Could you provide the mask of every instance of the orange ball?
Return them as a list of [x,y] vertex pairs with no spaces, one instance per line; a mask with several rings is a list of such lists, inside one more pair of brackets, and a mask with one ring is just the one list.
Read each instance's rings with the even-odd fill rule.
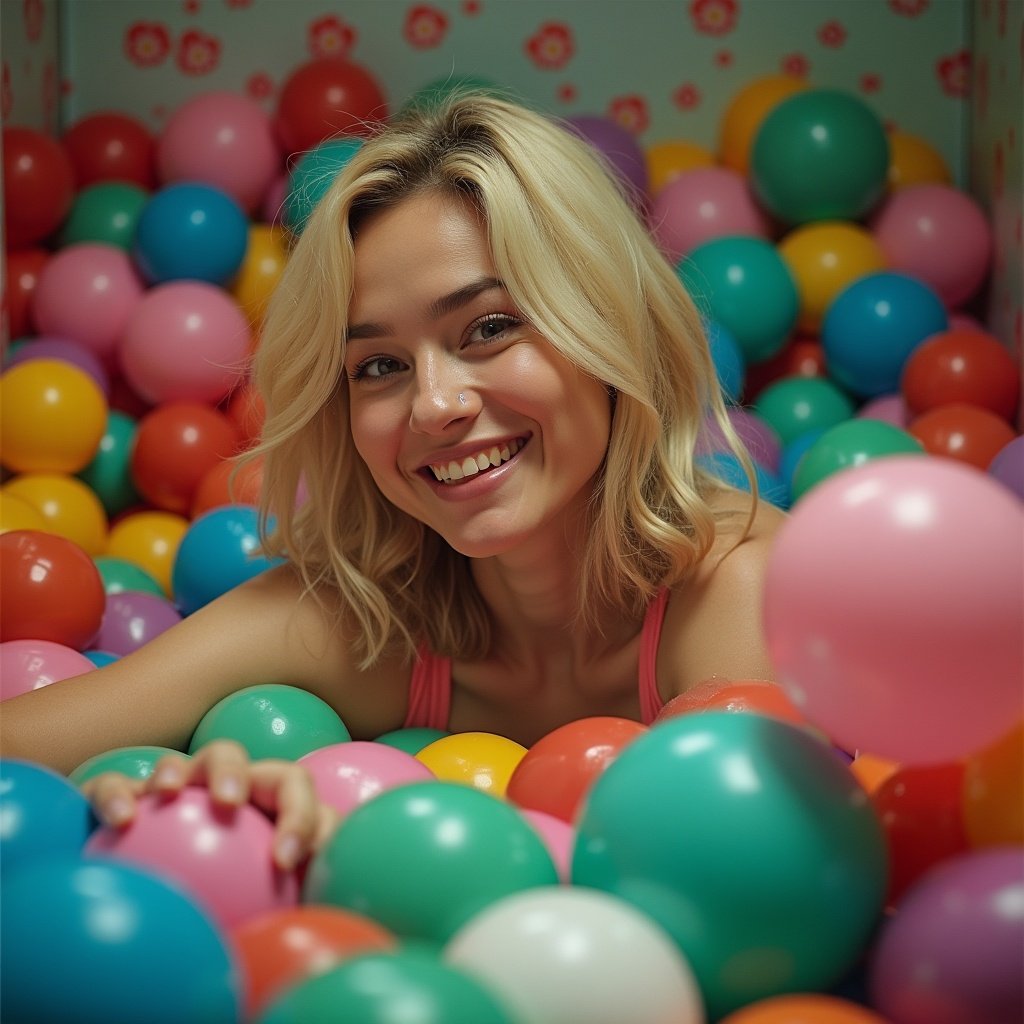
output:
[[886,1020],[863,1006],[838,997],[814,994],[776,996],[750,1004],[730,1014],[721,1020],[718,1024],[886,1024]]
[[953,403],[931,409],[911,421],[907,431],[918,439],[929,453],[950,458],[986,470],[1002,448],[1015,438],[1016,434],[1006,421],[987,409],[965,403]]
[[146,510],[128,514],[115,522],[110,531],[105,554],[133,562],[155,578],[168,596],[172,595],[172,576],[174,560],[179,546],[189,526],[189,521],[183,516],[167,512]]
[[964,772],[963,809],[964,822],[969,844],[974,848],[1000,845],[1024,843],[1024,720],[995,743],[966,759]]
[[743,712],[760,714],[805,727],[810,723],[792,702],[780,685],[766,680],[734,681],[711,679],[701,683],[666,703],[657,716],[657,721],[692,713],[708,711]]
[[822,377],[827,375],[824,351],[820,342],[816,336],[808,335],[798,335],[791,339],[782,350],[770,359],[747,367],[744,395],[745,401],[749,402],[771,383],[786,377],[796,376],[805,377]]
[[3,487],[4,492],[29,504],[40,513],[45,523],[44,529],[73,541],[91,555],[103,554],[107,541],[108,523],[106,511],[95,491],[77,477],[60,473],[26,473],[10,479]]
[[655,196],[671,181],[683,173],[696,168],[714,166],[716,162],[714,154],[707,148],[696,143],[684,140],[670,140],[652,144],[644,153],[648,174],[650,196]]
[[745,175],[749,172],[749,156],[757,133],[768,114],[783,100],[807,89],[808,85],[804,80],[789,76],[767,76],[753,81],[746,85],[731,99],[724,113],[720,126],[717,154],[720,163]]
[[233,459],[223,460],[207,471],[202,478],[194,494],[190,516],[194,519],[210,509],[227,505],[240,504],[259,505],[263,474],[262,459],[255,458],[241,463]]
[[894,129],[889,135],[890,159],[887,178],[889,191],[893,191],[920,184],[952,184],[952,177],[946,162],[934,147],[921,137]]
[[883,783],[898,771],[900,767],[896,762],[866,753],[859,753],[850,765],[850,769],[866,792],[870,795],[877,791]]
[[263,399],[252,383],[247,382],[235,389],[229,397],[225,407],[225,412],[238,428],[242,438],[241,444],[243,448],[252,447],[259,439],[262,431],[265,414],[265,407]]

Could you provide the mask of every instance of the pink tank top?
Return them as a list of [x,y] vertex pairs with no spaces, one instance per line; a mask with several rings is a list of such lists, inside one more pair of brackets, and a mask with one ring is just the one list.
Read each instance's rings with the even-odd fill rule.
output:
[[[451,699],[451,658],[435,655],[421,644],[411,677],[408,711],[403,726],[409,728],[423,727],[444,730],[448,728]],[[661,630],[669,593],[668,588],[660,590],[646,612],[641,631],[638,671],[639,702],[642,722],[647,725],[652,722],[663,705],[656,682],[656,660]]]

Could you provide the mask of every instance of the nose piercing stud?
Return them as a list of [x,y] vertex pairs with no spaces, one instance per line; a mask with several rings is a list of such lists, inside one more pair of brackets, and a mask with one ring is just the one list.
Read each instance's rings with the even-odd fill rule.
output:
[[458,398],[460,404],[465,405],[467,404],[467,400],[464,393],[459,393]]

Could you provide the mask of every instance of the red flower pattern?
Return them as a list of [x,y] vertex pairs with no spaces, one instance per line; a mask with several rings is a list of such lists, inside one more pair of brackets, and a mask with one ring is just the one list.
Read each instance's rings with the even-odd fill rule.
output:
[[186,14],[195,14],[199,13],[201,6],[201,0],[183,0],[182,6]]
[[226,5],[230,8],[245,8],[252,5],[253,0],[225,0]]
[[930,0],[888,0],[888,6],[895,13],[902,16],[912,18],[920,16],[930,6]]
[[563,102],[571,103],[577,98],[577,89],[575,85],[571,83],[565,83],[558,88],[557,93],[559,99]]
[[356,32],[352,26],[332,14],[313,21],[309,26],[307,34],[307,43],[310,54],[316,58],[345,56],[351,51],[356,39]]
[[406,16],[403,31],[404,38],[413,48],[422,49],[437,47],[443,40],[448,28],[448,19],[442,11],[429,5],[417,5],[410,8]]
[[838,20],[832,20],[823,24],[819,29],[817,34],[820,42],[823,46],[834,48],[841,48],[847,37],[847,32],[844,26]]
[[256,72],[248,77],[246,84],[246,94],[251,98],[255,100],[262,100],[272,95],[274,91],[273,79],[265,72]]
[[170,36],[166,26],[160,23],[137,22],[128,26],[124,39],[124,49],[129,60],[138,67],[152,67],[161,64],[169,53],[170,47]]
[[881,87],[882,81],[879,75],[874,73],[864,73],[860,79],[860,90],[868,94],[877,93]]
[[2,80],[0,80],[0,112],[5,120],[9,118],[13,105],[13,97],[11,81],[11,74],[8,62],[4,61],[2,67]]
[[467,16],[474,16],[480,13],[481,5],[480,0],[463,0],[462,7],[463,13]]
[[736,0],[691,0],[689,11],[692,23],[697,32],[709,35],[724,35],[730,33],[735,28],[738,14],[738,5]]
[[974,103],[976,112],[981,120],[987,119],[990,93],[989,82],[989,63],[987,54],[982,53],[978,62],[975,77]]
[[948,96],[955,98],[964,98],[970,93],[970,53],[966,50],[962,50],[954,54],[941,58],[936,64],[936,71],[943,93]]
[[176,57],[177,66],[186,74],[197,75],[207,74],[215,69],[219,62],[221,46],[220,40],[213,36],[207,35],[197,30],[187,30],[179,39]]
[[797,53],[793,53],[784,57],[781,62],[781,69],[784,74],[794,77],[801,78],[805,78],[809,75],[810,69],[810,64],[807,58],[803,54]]
[[608,112],[611,119],[632,134],[637,135],[642,133],[649,127],[650,119],[647,101],[643,96],[632,94],[613,99],[609,105]]
[[695,109],[699,106],[701,99],[701,94],[697,86],[693,83],[684,83],[673,92],[672,99],[675,106],[683,110],[691,110]]
[[541,25],[535,33],[526,41],[525,50],[532,61],[537,67],[545,69],[559,69],[564,67],[573,56],[575,49],[574,39],[570,27],[563,23],[549,22]]
[[726,68],[731,67],[735,59],[732,51],[726,49],[715,52],[714,61],[717,67]]
[[993,200],[1001,200],[1005,190],[1005,155],[1001,140],[995,140],[993,147],[992,169],[993,167],[992,186]]
[[45,10],[43,0],[24,0],[23,7],[23,12],[26,34],[29,41],[34,42],[38,41],[42,34],[45,17]]

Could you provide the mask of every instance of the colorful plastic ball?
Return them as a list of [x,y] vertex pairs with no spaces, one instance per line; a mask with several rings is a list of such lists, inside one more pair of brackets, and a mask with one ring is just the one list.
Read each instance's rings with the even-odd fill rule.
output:
[[441,738],[423,748],[414,756],[438,779],[464,784],[498,797],[504,797],[511,775],[526,753],[524,746],[499,735],[483,732],[463,732]]
[[287,154],[305,152],[325,139],[343,135],[367,135],[374,125],[388,118],[388,106],[380,86],[374,76],[363,65],[340,58],[327,57],[313,60],[299,66],[286,79],[279,92],[275,120],[276,131]]
[[964,192],[945,184],[923,184],[901,189],[888,197],[871,219],[871,228],[891,268],[915,277],[929,284],[950,308],[961,306],[976,295],[984,282],[990,267],[993,253],[993,232],[987,216],[978,202]]
[[648,201],[649,183],[646,161],[642,150],[633,134],[612,119],[598,115],[573,115],[565,120],[565,126],[594,148],[606,163],[630,200],[638,209],[643,208]]
[[735,337],[723,326],[713,321],[705,327],[711,356],[715,366],[716,373],[723,395],[727,402],[739,402],[744,389],[746,368],[745,358]]
[[[5,885],[17,873],[49,858],[78,858],[96,823],[89,804],[73,784],[56,772],[40,764],[18,759],[0,759],[0,820],[2,824],[3,854],[0,865]],[[12,982],[5,972],[5,989]],[[5,889],[4,919],[8,912]]]
[[121,829],[103,825],[90,837],[85,850],[90,855],[112,857],[157,871],[180,885],[202,905],[222,929],[228,929],[255,915],[273,909],[292,906],[298,902],[299,886],[295,874],[278,871],[272,859],[273,824],[261,811],[248,803],[232,809],[216,806],[208,790],[198,786],[189,786],[169,800],[152,793],[140,798],[131,826]]
[[757,396],[771,384],[788,377],[827,377],[827,371],[823,349],[816,336],[796,335],[785,343],[782,349],[773,357],[748,368],[744,396],[744,400],[749,403],[756,400]]
[[166,186],[149,198],[138,219],[133,248],[133,258],[144,278],[153,285],[180,280],[203,281],[213,285],[225,285],[243,264],[248,238],[248,222],[245,212],[232,197],[220,189],[207,185],[188,182]]
[[396,1022],[404,1019],[415,1020],[417,1024],[518,1024],[509,1012],[483,984],[468,974],[420,951],[401,949],[392,952],[360,954],[324,972],[312,976],[283,992],[257,1020],[257,1024],[333,1024],[338,1020]]
[[403,105],[403,111],[413,108],[435,108],[452,95],[467,92],[480,93],[501,97],[507,95],[508,90],[489,78],[475,75],[453,73],[430,81],[416,90]]
[[288,189],[289,177],[287,172],[283,172],[274,179],[264,195],[260,213],[260,220],[267,225],[277,228],[283,227],[283,209]]
[[716,162],[715,155],[707,147],[688,140],[672,139],[649,145],[644,152],[648,173],[649,189],[651,196],[656,198],[662,189],[681,174],[694,169],[714,166]]
[[[737,455],[728,451],[714,451],[709,453],[698,455],[695,461],[699,468],[718,480],[733,488],[751,493],[753,489],[745,468]],[[755,461],[753,466],[759,497],[780,508],[787,509],[789,502],[788,491],[778,475]]]
[[713,239],[692,250],[677,266],[677,274],[706,319],[716,321],[730,331],[738,343],[748,364],[767,360],[783,348],[797,320],[799,301],[796,285],[785,263],[773,245],[762,238],[739,237]]
[[910,412],[919,414],[942,405],[964,402],[987,409],[1011,422],[1017,410],[1021,388],[1020,375],[1012,353],[995,336],[983,331],[967,329],[951,329],[931,336],[913,351],[904,366],[900,388]]
[[821,339],[830,375],[844,388],[864,399],[898,391],[904,366],[914,350],[929,337],[948,328],[948,317],[941,298],[928,284],[904,274],[885,271],[864,276],[846,287],[829,306],[822,324]]
[[320,698],[302,688],[284,684],[268,683],[243,688],[217,702],[201,719],[191,739],[189,752],[194,753],[215,739],[231,739],[242,745],[252,759],[273,758],[296,761],[304,755],[325,746],[349,742],[352,736],[333,708]]
[[1024,501],[1024,435],[1015,438],[1002,447],[989,464],[987,471],[992,477],[1008,488]]
[[104,651],[96,649],[89,649],[83,652],[83,654],[95,668],[102,668],[120,659],[121,656],[112,652]]
[[571,1024],[577,1021],[628,1021],[632,1024],[662,1024],[667,1021],[701,1024],[705,1019],[702,997],[689,964],[662,928],[630,903],[592,888],[543,888],[512,894],[486,907],[460,929],[444,947],[444,961],[473,974],[500,998],[519,1020]]
[[871,1003],[885,1018],[903,1024],[935,1024],[936,1007],[940,1007],[942,1024],[1002,1024],[1019,1019],[1024,1011],[1024,976],[1020,969],[1020,950],[1024,941],[1024,917],[1019,910],[1024,893],[1024,852],[1016,846],[965,853],[936,867],[907,894],[898,912],[883,926],[868,967]]
[[763,622],[769,651],[779,679],[799,708],[841,748],[872,753],[906,765],[944,762],[964,757],[996,739],[1021,713],[1020,681],[1024,673],[1024,591],[1020,586],[1024,515],[1020,501],[985,474],[951,460],[894,455],[846,470],[821,483],[800,501],[775,540],[766,575]]
[[26,127],[10,126],[2,130],[4,231],[5,244],[12,249],[26,248],[47,239],[58,228],[70,209],[73,201],[75,185],[71,163],[60,143],[41,131]]
[[129,416],[116,410],[112,410],[107,413],[105,432],[101,438],[96,452],[91,461],[78,472],[77,476],[93,490],[99,498],[108,516],[114,516],[139,503],[141,499],[131,473],[131,455],[137,432],[137,422]]
[[778,475],[787,488],[787,492],[792,496],[793,492],[793,481],[801,460],[806,453],[822,435],[826,432],[826,428],[819,427],[800,433],[781,449],[779,461]]
[[377,737],[374,741],[406,752],[414,755],[433,741],[451,734],[443,730],[424,727],[415,727],[394,730]]
[[401,938],[444,943],[478,911],[502,896],[535,886],[558,884],[558,873],[541,839],[514,807],[476,788],[438,779],[388,790],[352,811],[312,859],[304,883],[304,901],[340,906],[367,914]]
[[860,225],[848,222],[824,221],[803,225],[792,230],[778,243],[778,250],[795,280],[800,297],[800,312],[797,324],[798,329],[810,333],[818,332],[825,314],[832,301],[842,290],[862,276],[881,270],[887,266],[886,256],[873,235]]
[[910,421],[910,415],[903,397],[900,393],[879,396],[865,403],[856,412],[857,417],[878,420],[905,430]]
[[106,401],[110,393],[110,376],[101,358],[79,343],[66,339],[44,336],[26,340],[8,353],[3,365],[5,370],[22,363],[38,359],[53,359],[82,370],[92,379],[100,390]]
[[46,530],[72,541],[90,555],[96,555],[104,550],[108,537],[108,523],[105,511],[96,493],[77,477],[62,473],[40,473],[19,474],[3,485],[5,491],[28,502],[42,514],[46,524]]
[[171,594],[171,579],[174,560],[181,540],[188,528],[188,520],[183,516],[172,513],[146,510],[127,514],[111,525],[105,554],[135,563],[157,580],[166,595]]
[[[624,750],[595,783],[579,817],[572,883],[612,892],[649,915],[671,935],[696,973],[710,1018],[717,1018],[754,1000],[781,993],[821,989],[839,980],[860,956],[881,912],[885,888],[886,857],[882,830],[859,785],[826,745],[805,730],[761,715],[710,712],[662,721]],[[685,815],[665,813],[671,807],[686,808]],[[699,841],[694,841],[693,822],[699,822]]]
[[720,1024],[809,1024],[886,1024],[885,1020],[863,1005],[840,997],[823,994],[799,994],[773,997],[750,1004],[723,1018]]
[[701,712],[716,711],[759,714],[801,726],[807,725],[807,719],[792,702],[782,687],[772,682],[763,680],[737,681],[711,679],[700,683],[667,702],[658,713],[654,724],[674,717]]
[[788,377],[773,383],[759,394],[754,407],[756,413],[774,429],[784,446],[801,434],[813,429],[832,427],[852,417],[855,408],[851,399],[833,382],[825,378],[807,377]]
[[106,607],[95,643],[98,648],[122,656],[135,651],[182,620],[181,613],[165,598],[148,592],[134,591],[120,591],[106,596]]
[[568,823],[574,822],[581,804],[596,780],[627,746],[647,731],[647,727],[637,722],[613,716],[590,716],[570,722],[549,732],[534,743],[516,767],[507,786],[507,798],[522,809],[544,812]]
[[102,243],[130,252],[139,217],[150,193],[135,185],[119,182],[105,182],[93,185],[80,191],[75,198],[71,210],[60,231],[60,242],[62,246],[84,243]]
[[283,272],[288,260],[288,250],[286,244],[286,234],[281,228],[265,224],[252,224],[249,228],[246,255],[231,285],[231,294],[251,323],[255,325],[261,324],[271,296]]
[[112,355],[142,297],[143,286],[127,254],[117,247],[99,243],[79,243],[60,250],[43,266],[33,297],[33,316],[39,332],[76,341],[103,358]]
[[263,399],[250,380],[244,378],[229,394],[224,407],[229,417],[234,421],[241,431],[243,448],[250,448],[257,442],[261,434],[265,417],[265,407]]
[[968,757],[964,765],[964,783],[961,803],[964,826],[971,847],[985,847],[1006,844],[1024,844],[1024,774],[1020,769],[1024,761],[1024,722],[1021,722],[995,742]]
[[0,489],[0,534],[15,530],[46,530],[46,521],[41,512],[25,499]]
[[[742,445],[746,448],[752,459],[764,468],[773,472],[777,471],[781,448],[780,440],[774,428],[765,420],[749,409],[739,406],[728,406],[726,412],[729,420]],[[730,452],[730,446],[716,420],[708,415],[703,424],[696,451],[700,454],[718,451]]]
[[869,795],[873,795],[890,778],[899,770],[899,766],[896,762],[870,754],[858,752],[850,765],[850,771]]
[[309,218],[340,172],[361,147],[362,139],[352,136],[324,140],[300,156],[289,174],[289,183],[283,211],[283,223],[296,235],[301,234]]
[[658,245],[673,264],[700,244],[715,238],[736,235],[764,238],[769,236],[768,220],[755,202],[745,179],[737,172],[725,167],[703,167],[684,172],[665,185],[651,203],[649,218]]
[[258,505],[261,497],[263,474],[263,464],[261,456],[241,463],[233,459],[223,460],[214,465],[203,474],[193,495],[190,516],[194,519],[213,509],[229,505]]
[[176,281],[149,289],[137,305],[125,328],[118,351],[121,368],[128,383],[141,397],[154,404],[173,401],[217,402],[227,395],[239,380],[249,357],[252,345],[248,321],[233,298],[223,289],[201,281]]
[[0,643],[0,700],[5,700],[93,670],[93,663],[76,649],[49,640],[21,639]]
[[717,148],[717,156],[720,163],[746,176],[749,170],[750,154],[755,139],[765,118],[782,100],[808,89],[808,83],[801,78],[791,76],[779,75],[757,78],[744,85],[729,101],[720,121]]
[[763,206],[787,225],[829,220],[856,220],[866,215],[885,194],[889,161],[889,144],[881,119],[865,102],[852,93],[833,89],[809,89],[782,100],[765,118],[754,140],[750,160],[750,175],[753,191]]
[[14,530],[0,534],[0,604],[4,608],[0,621],[0,642],[20,640],[50,641],[78,650],[88,647],[99,631],[106,600],[98,571],[89,555],[75,543],[52,533],[32,530]]
[[62,137],[62,143],[72,164],[78,188],[84,188],[99,182],[117,182],[130,183],[147,190],[155,186],[155,146],[151,133],[141,121],[120,112],[100,112],[83,117],[72,124]]
[[393,950],[397,945],[394,935],[364,915],[334,907],[303,905],[274,910],[252,917],[238,925],[231,933],[232,944],[238,956],[245,985],[245,1020],[254,1020],[278,996],[306,979],[320,974],[354,956],[369,952]]
[[907,455],[924,452],[924,446],[912,434],[884,422],[863,418],[852,418],[837,424],[826,430],[805,454],[793,478],[792,495],[794,502],[800,499],[809,491],[833,474],[878,458],[900,454]]
[[890,193],[921,184],[951,184],[952,176],[945,160],[931,144],[922,137],[899,130],[889,131],[890,160],[887,178]]
[[521,814],[541,838],[556,868],[559,880],[562,884],[570,884],[572,850],[575,840],[575,830],[569,822],[545,812],[526,808],[520,808]]
[[128,591],[146,592],[159,596],[165,596],[159,582],[147,571],[135,563],[125,559],[102,554],[94,558],[106,595]]
[[107,415],[107,405],[102,390],[88,373],[78,367],[57,359],[31,359],[6,369],[0,376],[0,428],[2,460],[6,467],[16,472],[46,472],[73,473],[85,467],[94,457],[104,433]]
[[365,741],[351,741],[321,747],[302,756],[299,761],[311,775],[320,801],[331,807],[343,817],[360,805],[397,786],[430,780],[436,777],[426,765],[411,754],[384,744]]
[[956,402],[934,408],[912,419],[907,429],[923,446],[925,450],[931,454],[953,459],[985,471],[1001,450],[1016,438],[1015,430],[1002,418],[987,409],[964,402]]
[[106,772],[116,772],[136,780],[144,780],[151,776],[158,761],[170,753],[181,757],[180,752],[167,747],[152,745],[143,745],[115,748],[89,758],[74,769],[68,777],[74,784],[80,786],[88,780]]
[[6,251],[5,277],[7,298],[9,337],[15,338],[34,333],[35,327],[31,307],[32,296],[38,283],[39,274],[52,254],[47,250],[40,247]]
[[270,119],[257,102],[239,94],[225,91],[209,91],[188,99],[173,111],[157,140],[156,157],[158,174],[162,183],[192,182],[213,186],[232,196],[243,210],[250,212],[256,208],[278,171],[281,160]]

